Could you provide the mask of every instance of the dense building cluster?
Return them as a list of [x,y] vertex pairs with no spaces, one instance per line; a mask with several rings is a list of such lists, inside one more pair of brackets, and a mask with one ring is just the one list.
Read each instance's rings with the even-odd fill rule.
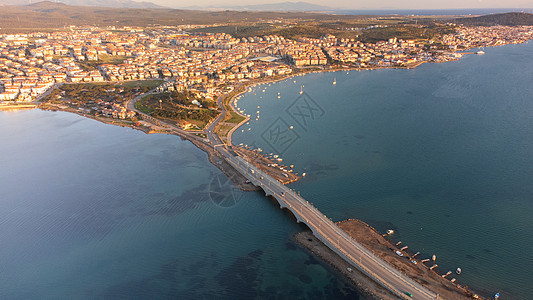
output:
[[30,101],[41,95],[56,83],[141,80],[157,78],[167,79],[162,88],[173,90],[192,90],[207,98],[214,98],[219,95],[233,82],[289,74],[296,68],[318,67],[323,68],[329,65],[362,68],[409,66],[424,62],[441,62],[460,57],[455,51],[461,49],[525,42],[533,37],[533,27],[528,26],[512,27],[497,26],[491,27],[458,27],[457,33],[444,35],[439,39],[419,41],[393,38],[375,43],[363,43],[354,39],[338,38],[329,34],[319,39],[303,38],[293,40],[274,35],[243,38],[236,38],[224,33],[187,33],[184,26],[146,31],[139,28],[123,28],[119,30],[102,29],[94,27],[69,29],[64,31],[0,36],[0,101]]

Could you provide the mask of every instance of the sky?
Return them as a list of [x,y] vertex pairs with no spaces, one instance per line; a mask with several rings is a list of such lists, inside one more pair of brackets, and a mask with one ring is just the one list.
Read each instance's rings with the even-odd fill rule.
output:
[[334,8],[341,8],[361,10],[370,9],[447,9],[470,8],[529,8],[533,7],[533,0],[376,0],[331,0],[327,1],[307,0],[197,0],[193,1],[185,0],[146,0],[163,6],[175,8],[193,6],[236,6],[271,3],[290,1],[295,2],[300,1],[327,6]]

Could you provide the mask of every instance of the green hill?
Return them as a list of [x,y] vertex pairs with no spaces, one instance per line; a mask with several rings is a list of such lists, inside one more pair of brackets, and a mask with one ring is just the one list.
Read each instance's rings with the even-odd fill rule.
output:
[[2,6],[0,12],[0,32],[19,32],[62,28],[69,25],[124,26],[147,26],[155,24],[172,26],[186,24],[203,24],[251,22],[263,22],[267,20],[283,19],[288,20],[354,20],[361,16],[335,15],[298,12],[263,12],[241,11],[209,11],[154,8],[118,8],[102,7],[72,6],[60,3],[54,3],[47,1],[25,6]]
[[478,26],[492,26],[496,25],[513,26],[519,26],[524,25],[529,26],[533,25],[533,14],[528,13],[516,12],[509,12],[511,13],[494,14],[476,17],[460,18],[454,20],[455,23],[458,24]]

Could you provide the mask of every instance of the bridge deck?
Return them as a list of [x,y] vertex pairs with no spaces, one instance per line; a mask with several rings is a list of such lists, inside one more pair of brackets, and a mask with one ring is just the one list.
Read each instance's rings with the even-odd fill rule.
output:
[[298,221],[306,224],[317,238],[352,265],[383,286],[400,298],[411,299],[406,293],[411,293],[414,299],[436,299],[438,296],[388,264],[356,241],[305,199],[295,192],[274,179],[240,157],[232,155],[224,148],[221,152],[228,162],[255,185],[262,187],[266,194],[275,198],[282,208],[287,208],[292,212]]

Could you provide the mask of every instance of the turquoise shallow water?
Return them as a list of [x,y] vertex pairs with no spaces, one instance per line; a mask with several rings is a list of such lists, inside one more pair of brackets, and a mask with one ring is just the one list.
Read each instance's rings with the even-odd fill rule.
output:
[[302,229],[293,218],[260,193],[243,193],[227,183],[223,174],[208,162],[206,154],[191,144],[174,136],[145,134],[134,130],[104,124],[68,113],[33,110],[13,112],[0,112],[0,137],[2,152],[0,156],[0,299],[247,299],[256,298],[293,299],[300,296],[307,299],[340,298],[361,299],[351,285],[328,266],[323,265],[292,242],[291,236]]
[[413,70],[392,70],[358,71],[312,74],[296,77],[277,83],[257,86],[238,100],[238,107],[251,115],[252,121],[234,134],[234,142],[262,148],[265,152],[280,154],[286,164],[294,164],[298,173],[306,172],[306,179],[291,185],[333,220],[359,218],[382,230],[396,229],[395,240],[400,240],[414,252],[419,251],[426,257],[437,254],[440,273],[462,267],[463,274],[456,276],[458,283],[470,286],[487,295],[499,292],[508,299],[529,299],[533,293],[533,261],[528,253],[533,249],[533,102],[533,43],[485,49],[486,55],[467,55],[459,61],[440,64],[425,64]]

